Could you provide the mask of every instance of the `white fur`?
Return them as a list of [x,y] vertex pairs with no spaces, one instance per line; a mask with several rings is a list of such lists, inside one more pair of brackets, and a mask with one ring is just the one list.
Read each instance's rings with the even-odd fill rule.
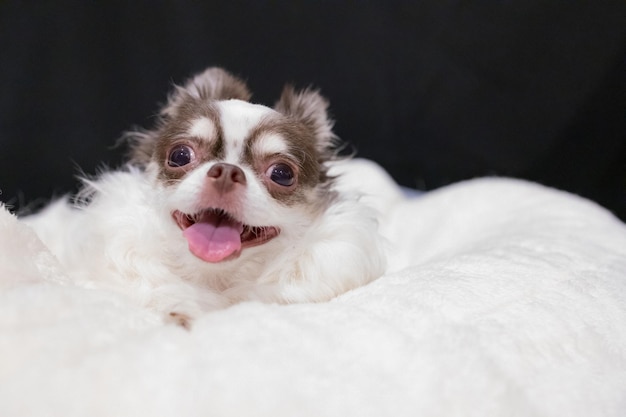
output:
[[224,134],[228,139],[226,142],[226,153],[225,162],[237,163],[241,155],[245,139],[251,130],[265,117],[277,113],[273,110],[264,106],[251,104],[240,100],[228,100],[215,103],[222,113],[222,127]]
[[215,138],[216,134],[216,130],[215,126],[211,120],[205,117],[202,117],[192,122],[192,124],[189,133],[193,136],[201,138],[207,141],[211,141]]
[[283,139],[276,135],[269,134],[265,134],[258,138],[258,140],[254,143],[255,153],[262,155],[269,155],[288,152],[288,147],[286,143]]

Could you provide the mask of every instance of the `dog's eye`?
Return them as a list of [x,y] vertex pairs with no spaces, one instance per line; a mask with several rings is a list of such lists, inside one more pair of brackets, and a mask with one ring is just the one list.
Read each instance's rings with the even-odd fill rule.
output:
[[294,173],[292,169],[289,165],[280,163],[271,166],[268,170],[267,174],[272,181],[277,184],[283,186],[287,187],[293,185],[295,181]]
[[180,167],[184,166],[188,164],[193,160],[194,154],[193,150],[189,146],[185,145],[178,145],[171,150],[167,162],[170,167]]

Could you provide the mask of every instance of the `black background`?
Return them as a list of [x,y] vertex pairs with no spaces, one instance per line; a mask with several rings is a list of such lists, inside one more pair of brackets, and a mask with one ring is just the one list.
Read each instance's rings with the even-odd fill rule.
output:
[[91,175],[101,163],[118,166],[123,150],[111,148],[121,133],[134,125],[149,127],[170,86],[211,65],[222,66],[247,80],[255,102],[273,105],[284,83],[318,87],[330,101],[338,135],[358,150],[358,155],[378,161],[403,185],[429,190],[462,179],[486,175],[498,175],[525,178],[587,196],[626,218],[626,2],[622,0],[588,1],[513,0],[505,1],[287,1],[283,2],[251,1],[14,2],[0,1],[0,199],[17,208],[33,200],[73,190],[78,167]]

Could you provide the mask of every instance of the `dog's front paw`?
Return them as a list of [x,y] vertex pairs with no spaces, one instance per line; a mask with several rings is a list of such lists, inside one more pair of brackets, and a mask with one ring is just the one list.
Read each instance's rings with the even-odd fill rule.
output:
[[191,330],[192,318],[188,315],[183,313],[175,312],[170,312],[165,318],[166,323],[172,323],[180,326],[187,330]]

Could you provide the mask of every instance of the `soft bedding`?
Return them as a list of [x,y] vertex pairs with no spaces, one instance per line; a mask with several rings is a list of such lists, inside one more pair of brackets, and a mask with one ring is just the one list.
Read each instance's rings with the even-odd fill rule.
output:
[[249,302],[199,317],[191,331],[161,322],[159,315],[135,306],[118,294],[71,286],[57,262],[32,231],[4,209],[0,210],[0,416],[522,416],[626,416],[626,226],[602,208],[579,197],[523,181],[487,178],[460,183],[410,199],[378,168],[367,161],[355,161],[346,168],[345,187],[359,185],[369,195],[363,198],[378,208],[390,256],[389,272],[374,282],[321,304],[273,305]]

